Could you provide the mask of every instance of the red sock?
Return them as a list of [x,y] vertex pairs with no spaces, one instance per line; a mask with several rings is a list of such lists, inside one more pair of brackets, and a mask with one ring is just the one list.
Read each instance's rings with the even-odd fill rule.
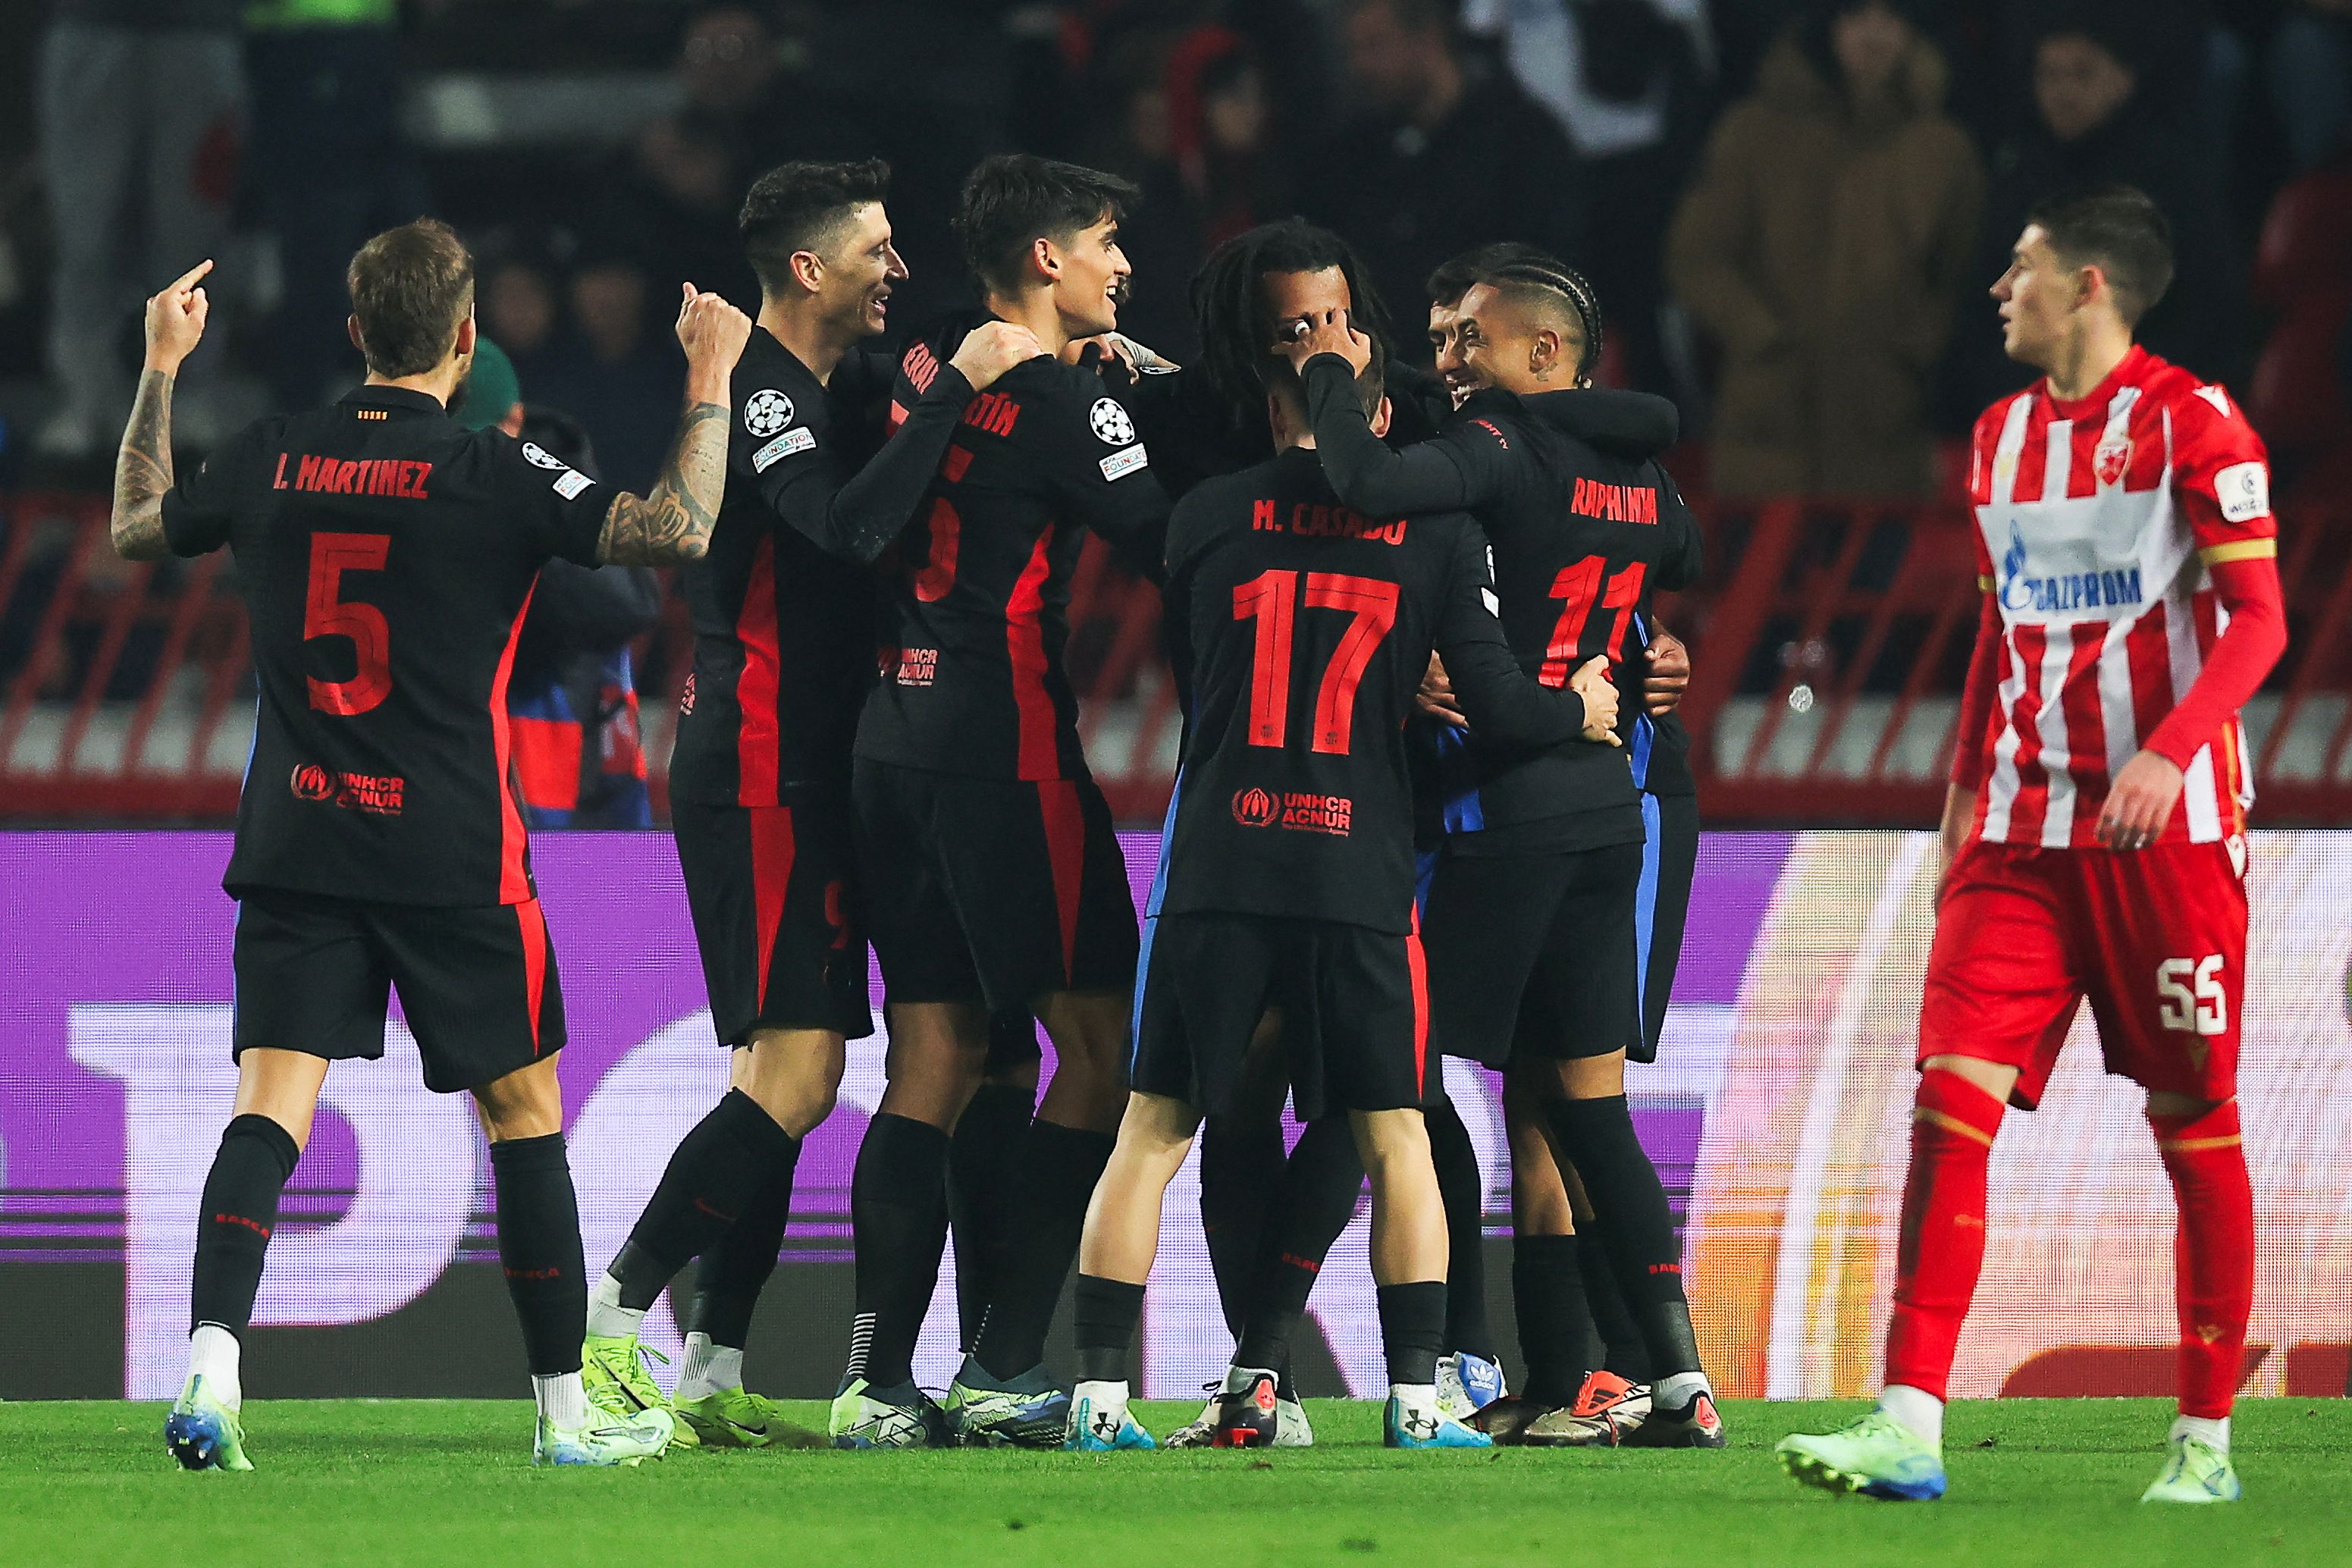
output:
[[2231,1100],[2197,1117],[2148,1114],[2162,1158],[2175,1191],[2179,1215],[2176,1246],[2178,1314],[2181,1335],[2179,1356],[2179,1405],[2182,1415],[2213,1419],[2229,1416],[2240,1377],[2255,1274],[2252,1201],[2237,1103]]
[[1896,1282],[1885,1357],[1885,1379],[1943,1398],[1958,1337],[1978,1281],[1985,1249],[1989,1155],[2005,1109],[2001,1101],[1954,1073],[1938,1068],[1920,1074],[1913,1116],[1911,1161],[1904,1191]]

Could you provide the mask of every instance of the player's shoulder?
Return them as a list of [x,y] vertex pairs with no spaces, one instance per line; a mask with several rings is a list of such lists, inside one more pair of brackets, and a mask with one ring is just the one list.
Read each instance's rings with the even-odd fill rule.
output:
[[1482,388],[1471,394],[1442,427],[1442,437],[1475,443],[1491,443],[1508,452],[1527,444],[1528,419],[1518,396],[1498,388]]
[[2146,398],[2169,416],[2177,445],[2211,447],[2249,458],[2261,458],[2264,449],[2260,437],[2241,406],[2222,384],[2205,382],[2187,369],[2148,354],[2147,364],[2137,380]]
[[1169,552],[1171,562],[1225,533],[1248,531],[1252,524],[1254,502],[1274,496],[1279,478],[1272,463],[1263,463],[1239,471],[1205,478],[1173,505],[1169,522]]
[[460,470],[475,477],[488,488],[503,492],[548,489],[568,502],[598,481],[531,438],[513,437],[493,426],[479,430],[457,432],[454,458]]
[[814,447],[830,425],[830,406],[825,387],[800,360],[764,330],[756,328],[731,380],[730,444],[740,458],[761,472],[781,459]]
[[2044,393],[2044,382],[2038,376],[2032,383],[1995,400],[1984,408],[1976,418],[1971,432],[1972,447],[1990,451],[1996,445],[2014,410],[2021,404],[2030,405],[2032,400]]

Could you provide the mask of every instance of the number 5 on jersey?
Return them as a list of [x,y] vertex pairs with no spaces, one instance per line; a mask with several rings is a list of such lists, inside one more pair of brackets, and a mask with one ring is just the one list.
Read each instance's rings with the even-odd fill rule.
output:
[[330,681],[308,678],[310,705],[315,710],[342,716],[363,714],[380,705],[392,691],[388,625],[382,610],[374,605],[341,600],[341,575],[347,571],[383,571],[390,543],[389,534],[322,532],[312,534],[303,635],[305,642],[323,637],[349,637],[355,650],[356,674],[350,681]]
[[1255,620],[1249,731],[1251,745],[1281,749],[1287,742],[1293,630],[1302,577],[1307,608],[1343,610],[1351,616],[1319,683],[1310,748],[1315,752],[1345,755],[1351,751],[1355,700],[1365,668],[1395,623],[1402,591],[1396,583],[1340,574],[1269,571],[1233,589],[1234,619]]

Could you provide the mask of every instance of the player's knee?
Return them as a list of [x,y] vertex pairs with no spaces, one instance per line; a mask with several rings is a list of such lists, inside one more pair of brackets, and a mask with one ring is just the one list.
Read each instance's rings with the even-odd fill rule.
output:
[[2021,1075],[2016,1067],[1955,1054],[1937,1053],[1924,1058],[1920,1063],[1920,1073],[1945,1072],[1979,1089],[2003,1104],[2007,1102]]
[[562,1128],[561,1084],[554,1068],[554,1059],[551,1056],[472,1091],[486,1134],[493,1143],[562,1133]]
[[2181,1119],[2197,1119],[2208,1115],[2228,1102],[2201,1098],[2167,1090],[2150,1090],[2147,1096],[2146,1110],[2148,1116]]
[[739,1059],[736,1084],[791,1136],[802,1139],[822,1123],[833,1110],[845,1068],[844,1043],[840,1036],[819,1030],[765,1030],[755,1033]]
[[1391,1110],[1350,1112],[1350,1121],[1360,1155],[1376,1188],[1394,1174],[1427,1170],[1434,1181],[1433,1168],[1425,1123],[1417,1108]]

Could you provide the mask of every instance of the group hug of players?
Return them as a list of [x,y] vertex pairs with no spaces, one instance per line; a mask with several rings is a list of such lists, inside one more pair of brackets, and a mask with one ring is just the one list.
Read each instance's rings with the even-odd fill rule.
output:
[[[169,454],[169,389],[206,310],[195,270],[150,302],[148,363],[118,470],[115,539],[126,555],[234,548],[262,700],[227,887],[238,898],[236,1107],[204,1191],[189,1372],[166,1441],[191,1468],[246,1468],[238,1361],[278,1204],[331,1059],[382,1054],[387,987],[398,985],[430,1085],[480,1105],[546,1463],[634,1463],[675,1446],[766,1446],[789,1429],[742,1384],[755,1303],[771,1278],[803,1142],[833,1109],[847,1040],[869,1034],[869,939],[888,993],[887,1087],[859,1150],[852,1188],[856,1310],[835,1445],[862,1449],[980,1443],[1079,1449],[1154,1447],[1128,1407],[1135,1332],[1168,1184],[1199,1137],[1209,1244],[1235,1350],[1202,1415],[1170,1446],[1304,1445],[1313,1440],[1290,1378],[1292,1335],[1369,1175],[1390,1447],[1721,1446],[1665,1194],[1634,1132],[1623,1066],[1655,1052],[1688,897],[1697,832],[1685,741],[1671,710],[1688,675],[1650,596],[1698,570],[1697,534],[1657,457],[1676,437],[1663,400],[1592,388],[1601,312],[1589,283],[1559,259],[1517,245],[1467,252],[1430,279],[1435,374],[1391,362],[1387,321],[1341,237],[1294,220],[1221,246],[1192,282],[1202,347],[1182,368],[1117,333],[1127,183],[1028,156],[985,161],[956,216],[984,309],[918,333],[892,358],[871,347],[905,276],[879,164],[790,163],[761,177],[740,219],[761,289],[757,321],[685,287],[677,332],[689,365],[678,439],[644,497],[611,490],[530,445],[446,417],[474,338],[470,262],[448,230],[420,221],[381,236],[353,258],[353,328],[369,384],[320,413],[263,421],[176,478]],[[2016,586],[2114,542],[2113,509],[2053,523],[2022,504],[2021,433],[2032,427],[2045,512],[2071,518],[2060,418],[2006,415],[1979,509],[2021,542],[1990,590],[1957,780],[1990,774],[1975,835],[1951,871],[1923,1030],[1920,1108],[1887,1401],[1846,1433],[1783,1445],[1800,1478],[1878,1495],[1940,1492],[1939,1398],[1975,1265],[1930,1284],[1913,1254],[1971,1205],[1982,1249],[1983,1151],[2011,1091],[2028,1105],[2086,990],[2108,1032],[2108,1057],[2171,1107],[2170,1150],[2219,1149],[2242,966],[2236,703],[2196,717],[2210,670],[2254,617],[2233,572],[2261,563],[2268,507],[2250,524],[2242,488],[2185,501],[2175,458],[2251,437],[2215,388],[2173,396],[2185,377],[2128,349],[2147,282],[2096,225],[2046,214],[1997,294],[2026,300],[2035,269],[2091,280],[2034,295],[2076,357],[2086,311],[2122,326],[2133,393],[2101,406],[2106,446],[2081,466],[2100,494],[2155,495],[2198,549],[2147,546],[2176,741],[2189,748],[2166,800],[2108,793],[2038,717],[2105,696],[2098,638],[2029,640],[2037,591]],[[629,1240],[590,1289],[553,1070],[562,1005],[509,786],[503,685],[540,563],[680,562],[698,638],[670,770],[674,830],[730,1089],[672,1154]],[[1160,586],[1185,736],[1158,874],[1139,937],[1118,842],[1078,742],[1066,606],[1086,533]],[[2066,911],[2126,904],[2118,848],[2203,857],[2166,873],[2232,956],[2191,969],[2195,1075],[2175,1042],[2110,1015],[2131,939]],[[1513,1161],[1514,1290],[1526,1385],[1506,1394],[1484,1301],[1484,1184],[1439,1053],[1500,1068]],[[951,1229],[957,1242],[962,1366],[942,1401],[915,1384],[912,1355]],[[666,1394],[637,1341],[643,1315],[694,1264],[682,1373]],[[2229,1307],[2184,1254],[2184,1335],[2221,1355]],[[2217,1454],[2226,1474],[2226,1422],[2188,1404],[2168,1474]],[[1075,1386],[1044,1364],[1051,1320],[1075,1267]],[[1986,992],[2021,984],[2038,953],[2041,1017]],[[2127,685],[2126,709],[2155,728],[2167,704]],[[2011,931],[2032,905],[2046,914],[2046,952]],[[2162,605],[2198,598],[2185,650]]]

